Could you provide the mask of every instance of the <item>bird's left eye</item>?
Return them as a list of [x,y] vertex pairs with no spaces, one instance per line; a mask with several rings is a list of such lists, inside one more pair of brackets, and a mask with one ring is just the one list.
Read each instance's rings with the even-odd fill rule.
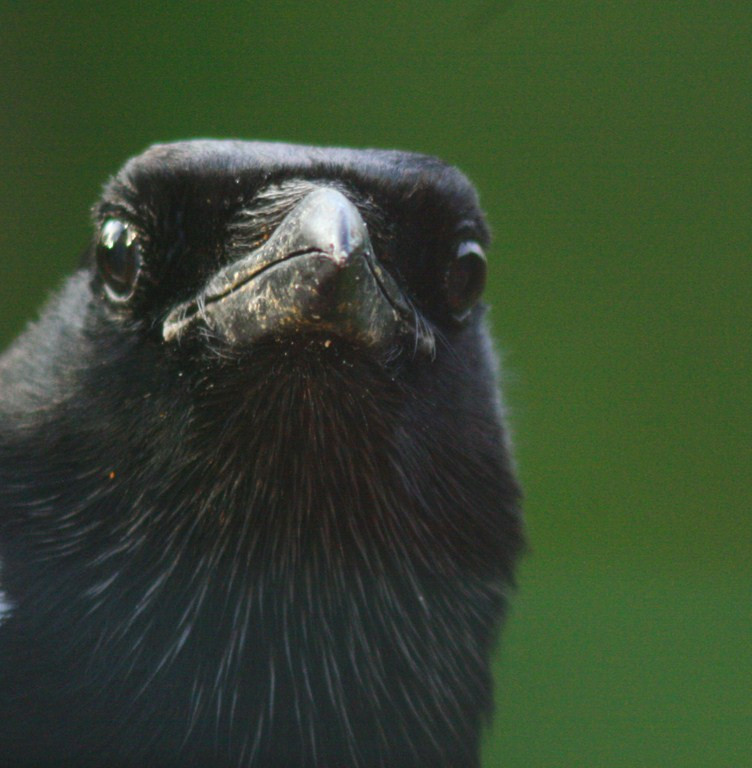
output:
[[125,223],[116,219],[110,219],[104,223],[96,250],[96,259],[98,268],[105,282],[106,289],[111,299],[118,301],[125,301],[133,295],[137,279],[141,269],[141,249],[136,237],[136,232]]
[[444,285],[448,307],[453,317],[457,320],[464,319],[483,293],[486,280],[486,260],[482,247],[475,241],[464,241],[458,247],[456,253],[446,269]]

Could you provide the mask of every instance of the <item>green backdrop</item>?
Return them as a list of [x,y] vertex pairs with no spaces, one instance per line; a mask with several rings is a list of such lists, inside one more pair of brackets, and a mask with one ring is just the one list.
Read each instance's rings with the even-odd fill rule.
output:
[[752,662],[750,474],[752,227],[752,3],[679,0],[504,2],[485,0],[374,3],[258,2],[118,4],[2,0],[0,9],[0,341],[7,344],[76,262],[89,237],[87,212],[106,176],[151,142],[196,136],[262,138],[326,144],[407,148],[437,154],[461,166],[478,185],[495,234],[489,295],[524,488],[532,549],[522,569],[516,602],[498,654],[498,713],[484,745],[486,767],[752,766]]

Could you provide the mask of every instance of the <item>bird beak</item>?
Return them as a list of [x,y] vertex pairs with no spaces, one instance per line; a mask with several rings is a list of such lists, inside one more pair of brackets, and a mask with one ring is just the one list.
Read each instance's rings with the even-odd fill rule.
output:
[[309,194],[290,211],[264,245],[216,273],[195,298],[174,308],[163,322],[163,336],[166,341],[178,339],[191,327],[203,323],[210,332],[231,344],[249,344],[263,337],[310,331],[331,333],[369,347],[381,348],[392,347],[399,336],[412,337],[418,349],[433,354],[434,336],[423,322],[416,327],[415,315],[392,276],[376,262],[365,222],[354,204],[340,192],[331,188],[319,188]]

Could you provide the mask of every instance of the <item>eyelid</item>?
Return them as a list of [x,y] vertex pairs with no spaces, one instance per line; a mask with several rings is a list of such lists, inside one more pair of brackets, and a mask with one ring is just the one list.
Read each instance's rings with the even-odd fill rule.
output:
[[479,256],[485,260],[486,259],[484,250],[477,240],[468,239],[463,241],[458,245],[456,257],[459,258],[471,253],[473,253]]

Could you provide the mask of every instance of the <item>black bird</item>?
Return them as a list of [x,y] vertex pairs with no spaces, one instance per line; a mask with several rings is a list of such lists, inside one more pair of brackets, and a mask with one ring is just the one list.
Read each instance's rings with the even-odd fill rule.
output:
[[460,172],[431,157],[399,152],[316,148],[234,141],[197,141],[155,146],[129,162],[107,185],[94,211],[95,236],[84,263],[0,360],[0,561],[3,597],[0,625],[0,766],[66,767],[469,768],[479,765],[479,732],[492,707],[491,655],[523,539],[518,490],[503,424],[492,349],[480,299],[485,277],[488,234],[474,190]]

